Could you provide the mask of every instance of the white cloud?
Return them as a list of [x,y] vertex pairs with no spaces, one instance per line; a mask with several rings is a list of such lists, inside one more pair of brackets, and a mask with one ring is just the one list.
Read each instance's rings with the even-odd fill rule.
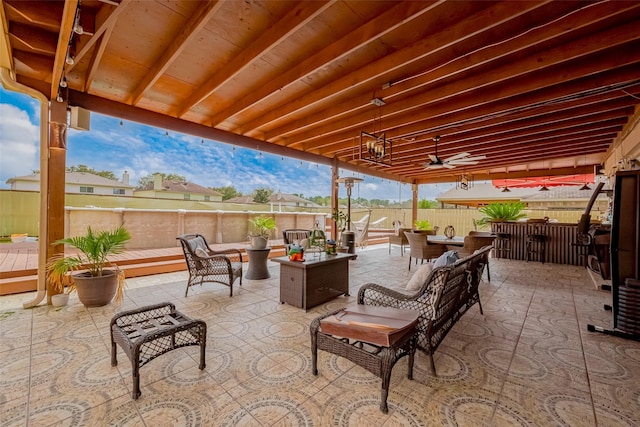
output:
[[39,151],[39,126],[31,123],[27,112],[9,104],[0,104],[0,184],[4,184],[9,177],[24,175],[30,174],[32,170],[39,169],[38,153]]

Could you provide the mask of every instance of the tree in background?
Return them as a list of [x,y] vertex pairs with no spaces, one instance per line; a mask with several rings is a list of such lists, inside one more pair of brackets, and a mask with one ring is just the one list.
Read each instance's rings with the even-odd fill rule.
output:
[[438,207],[438,202],[430,200],[425,199],[421,199],[418,203],[418,209],[434,209]]
[[230,186],[226,186],[222,187],[209,187],[213,190],[222,194],[222,201],[225,201],[234,198],[243,196],[244,195],[235,188],[236,187]]
[[269,203],[271,195],[273,194],[274,190],[270,188],[258,188],[254,190],[253,195],[253,201],[257,203]]
[[371,199],[370,202],[369,201],[371,207],[388,207],[389,205],[389,201],[385,199]]
[[[87,173],[103,177],[109,179],[117,181],[118,179],[114,173],[110,171],[105,170],[101,171],[98,171],[86,165],[81,164],[76,166],[66,166],[66,172],[74,172]],[[37,169],[32,171],[33,174],[39,174],[41,170]]]
[[308,199],[309,200],[314,203],[321,206],[330,206],[331,202],[331,200],[330,196],[313,196]]
[[135,189],[141,189],[154,182],[155,178],[154,175],[161,175],[163,180],[169,181],[186,182],[187,180],[185,176],[173,173],[168,173],[155,172],[140,178],[138,182],[138,187]]

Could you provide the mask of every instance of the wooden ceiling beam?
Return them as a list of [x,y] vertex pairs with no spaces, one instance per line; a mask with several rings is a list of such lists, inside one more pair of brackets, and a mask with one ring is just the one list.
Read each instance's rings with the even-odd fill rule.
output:
[[79,0],[69,0],[65,2],[60,25],[53,66],[51,73],[51,86],[49,96],[51,100],[56,99],[60,89],[59,85],[65,66],[65,62],[67,54],[67,50],[74,25],[77,6]]
[[11,31],[9,34],[13,48],[14,49],[30,51],[41,55],[45,55],[55,57],[57,42],[57,32],[53,32],[31,27],[23,24],[16,23],[11,25]]
[[[560,134],[541,134],[532,139],[522,138],[515,138],[511,140],[495,142],[487,142],[470,154],[473,156],[486,155],[487,159],[481,160],[479,164],[484,164],[500,156],[513,156],[519,154],[522,149],[528,152],[536,150],[540,147],[549,150],[547,154],[552,156],[556,154],[552,151],[560,145],[565,149],[573,149],[574,153],[578,150],[572,148],[574,144],[579,146],[587,140],[594,138],[599,138],[605,135],[615,135],[622,127],[621,120],[618,120],[597,126],[595,125],[582,131],[573,131],[567,130]],[[399,157],[397,163],[412,161],[417,157],[421,157],[428,161],[428,154],[434,154],[433,150],[428,150],[422,155],[415,153],[411,156]],[[445,154],[440,154],[438,149],[438,157],[445,159],[462,151],[457,149]]]
[[[283,104],[274,109],[273,114],[280,118],[287,118],[290,114],[305,111],[309,114],[315,109],[320,109],[327,103],[338,104],[344,96],[348,96],[358,90],[369,91],[381,87],[384,82],[390,81],[400,73],[406,73],[405,68],[410,67],[422,67],[425,60],[439,52],[449,50],[449,56],[458,54],[452,47],[465,40],[473,40],[478,47],[482,44],[482,39],[477,35],[525,13],[534,8],[540,7],[544,2],[519,3],[507,2],[500,2],[480,11],[454,25],[443,28],[440,32],[424,38],[397,51],[383,57],[353,72],[347,74],[320,88],[314,88],[304,95]],[[265,135],[266,140],[272,140],[274,136]],[[371,121],[372,114],[366,118]],[[446,6],[456,6],[452,3]]]
[[[500,96],[502,91],[498,90],[467,94],[447,102],[438,103],[429,109],[430,118],[419,120],[424,116],[414,112],[406,117],[396,117],[390,126],[391,130],[386,130],[386,138],[393,139],[423,134],[435,135],[443,132],[450,127],[470,123],[480,123],[484,120],[524,111],[544,105],[559,104],[575,99],[613,90],[620,85],[636,83],[640,81],[637,72],[637,64],[632,64],[617,68],[608,68],[603,64],[599,73],[553,86],[527,93],[522,91],[510,97]],[[359,134],[359,130],[350,130],[334,135],[327,135],[294,147],[307,151],[323,149],[335,151],[346,150],[353,145],[352,140]],[[506,91],[517,92],[518,85],[514,83]]]
[[218,88],[231,79],[263,55],[273,49],[293,33],[306,25],[334,4],[336,0],[323,0],[321,1],[303,1],[299,3],[265,32],[245,46],[242,51],[233,57],[230,62],[221,67],[208,78],[205,83],[186,99],[178,109],[176,117],[183,117],[193,107],[207,98]]
[[145,75],[132,92],[126,102],[133,105],[137,105],[140,101],[147,90],[152,87],[155,83],[162,75],[175,61],[182,52],[187,44],[198,37],[200,32],[218,10],[223,3],[223,1],[212,1],[200,2],[198,7],[185,25],[181,27],[180,31],[172,37],[170,45],[163,51],[162,55],[153,62],[153,66]]
[[[614,134],[620,130],[626,121],[626,118],[607,121],[603,123],[598,123],[570,128],[557,132],[547,132],[534,135],[521,136],[501,141],[486,140],[482,143],[477,145],[473,150],[465,150],[457,147],[444,152],[438,151],[438,155],[442,160],[461,152],[470,152],[471,156],[485,155],[489,158],[495,157],[495,153],[508,153],[513,156],[518,155],[522,150],[529,151],[541,145],[552,150],[557,143],[567,147],[574,143],[579,144],[591,138]],[[417,158],[426,159],[419,163],[427,162],[430,154],[434,154],[433,147],[419,147],[419,150],[403,151],[398,153],[395,149],[392,168],[394,172],[401,173],[403,165],[412,162]],[[339,158],[346,158],[349,153],[343,153]]]
[[[545,168],[549,169],[553,168],[553,160],[559,158],[570,158],[581,157],[587,154],[602,153],[603,146],[607,146],[607,139],[613,133],[602,133],[604,134],[594,136],[575,145],[580,151],[579,157],[575,155],[576,149],[569,146],[558,146],[557,143],[537,149],[526,150],[515,162],[513,155],[497,155],[490,159],[487,159],[476,165],[456,166],[457,171],[479,171],[502,167],[506,168],[521,167],[533,162],[546,164]],[[425,158],[423,162],[409,164],[400,169],[397,173],[407,176],[417,173],[436,173],[440,169],[427,170],[425,165],[429,162],[429,158]],[[553,155],[549,155],[549,151],[553,151]]]
[[[516,127],[529,127],[544,123],[560,123],[570,120],[585,118],[592,120],[594,115],[610,112],[620,111],[624,114],[637,103],[636,99],[621,92],[620,94],[611,93],[575,100],[564,104],[545,106],[522,113],[499,117],[479,123],[467,124],[447,129],[439,134],[446,141],[452,138],[456,140],[472,137],[476,135],[496,135],[507,132]],[[397,140],[403,143],[403,137]]]
[[[478,91],[486,91],[488,100],[510,97],[523,92],[530,92],[589,75],[601,70],[606,66],[613,65],[609,55],[625,55],[614,67],[640,61],[640,55],[636,52],[629,54],[629,50],[640,50],[640,43],[623,44],[602,55],[602,49],[592,47],[595,35],[586,40],[568,44],[517,62],[492,69],[492,73],[483,73],[427,90],[404,99],[399,99],[383,107],[379,124],[383,130],[405,125],[407,114],[415,119],[418,114],[416,108],[424,111],[423,116],[429,114],[430,110],[429,106],[435,103],[462,97],[469,92],[474,92],[477,105]],[[323,139],[329,134],[344,129],[362,128],[373,119],[369,111],[295,134],[287,138],[287,146],[295,146],[300,143],[321,135]],[[622,28],[617,28],[596,35],[602,37],[612,36],[608,33],[614,32],[627,43],[640,39],[640,25],[630,25]],[[266,132],[265,137],[269,140],[274,137]]]
[[[549,173],[541,174],[538,170],[528,171],[525,170],[521,171],[497,172],[479,172],[473,173],[473,180],[477,182],[482,181],[488,181],[500,179],[514,179],[560,176],[568,176],[572,175],[593,173],[593,165],[558,168],[546,171]],[[408,177],[406,178],[415,180],[418,185],[432,184],[437,183],[448,183],[455,182],[460,173],[453,172],[446,175],[439,175],[422,178],[414,178]]]
[[[529,18],[532,29],[517,28],[518,32],[505,34],[502,41],[493,38],[480,46],[472,45],[468,47],[456,46],[456,50],[437,51],[422,60],[422,65],[425,71],[415,76],[399,78],[381,93],[388,103],[424,86],[431,85],[444,78],[459,74],[491,62],[496,63],[506,56],[513,56],[516,52],[528,49],[550,39],[575,31],[612,15],[620,14],[619,5],[590,3],[584,3],[577,12],[573,3],[565,2],[562,9],[557,10],[558,3],[553,3],[555,15],[551,15],[545,8],[534,9],[537,15]],[[277,127],[266,133],[265,137],[270,140],[274,135],[285,137],[295,130],[316,126],[330,118],[353,112],[364,107],[369,107],[370,89],[333,103],[331,107],[309,114],[302,118]],[[261,123],[254,121],[244,127],[249,128],[258,127]],[[274,119],[282,119],[274,113],[270,113]],[[565,14],[559,19],[557,14]],[[550,20],[553,24],[547,25]],[[544,9],[544,13],[538,9]],[[280,109],[276,113],[282,113]]]
[[[593,120],[573,120],[564,122],[562,126],[546,125],[542,124],[535,127],[517,128],[498,134],[479,134],[473,137],[461,139],[452,136],[446,138],[447,144],[440,144],[444,139],[439,140],[438,148],[439,156],[444,157],[463,152],[469,152],[473,155],[485,154],[477,152],[488,145],[515,141],[528,140],[536,138],[545,138],[551,135],[561,135],[570,134],[584,130],[597,129],[614,125],[623,126],[627,121],[627,115],[604,113],[600,115],[594,115]],[[417,153],[414,147],[419,144],[406,144],[394,147],[394,157],[401,161],[403,157]],[[428,149],[434,149],[431,144]],[[420,151],[426,149],[421,147]]]
[[[212,125],[216,125],[235,114],[243,111],[261,102],[292,84],[302,80],[332,63],[342,60],[357,50],[368,45],[405,24],[421,16],[437,7],[442,1],[432,2],[423,1],[408,4],[399,3],[375,17],[346,35],[288,69],[266,85],[246,95],[224,110],[214,115],[211,119]],[[260,126],[260,121],[244,124],[233,131],[240,133],[245,133]]]
[[92,56],[89,64],[88,69],[83,85],[83,91],[88,92],[91,86],[93,79],[101,61],[110,38],[113,31],[113,27],[109,27],[102,35],[97,43]]
[[[427,179],[431,176],[437,176],[445,173],[451,176],[458,176],[462,173],[472,174],[475,176],[484,172],[488,174],[492,170],[506,167],[504,163],[494,162],[492,164],[488,164],[483,168],[464,167],[460,166],[453,169],[438,169],[429,171],[424,168],[418,168],[412,171],[405,171],[404,176],[411,179],[423,178]],[[529,168],[527,172],[527,176],[539,176],[560,175],[565,174],[558,171],[558,169],[566,171],[567,166],[557,168],[552,167],[540,168]],[[530,163],[544,161],[534,153],[523,157],[522,162],[517,165],[521,167]],[[602,152],[596,147],[594,148],[584,148],[584,155],[596,154]],[[559,150],[556,155],[560,158],[563,156],[568,157],[574,157],[570,152],[563,150]],[[571,172],[568,174],[574,174],[577,172]],[[594,171],[591,168],[591,173]]]
[[122,0],[117,7],[107,4],[100,8],[96,15],[95,22],[96,28],[95,33],[88,38],[82,37],[78,45],[74,64],[68,66],[67,71],[73,69],[98,41],[101,37],[109,28],[113,28],[119,16],[126,11],[127,7],[133,3],[133,0]]
[[14,13],[30,24],[57,33],[60,29],[60,23],[64,8],[64,2],[58,1],[35,1],[13,0],[4,0],[3,2],[12,13]]

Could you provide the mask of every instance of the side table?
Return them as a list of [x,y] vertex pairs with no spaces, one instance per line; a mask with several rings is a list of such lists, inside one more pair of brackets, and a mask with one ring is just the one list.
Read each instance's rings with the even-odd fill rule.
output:
[[249,262],[248,266],[248,270],[245,275],[245,279],[256,280],[271,278],[267,264],[268,258],[271,248],[269,247],[262,249],[256,249],[248,247],[244,250],[246,250]]
[[[340,313],[345,309],[340,309],[320,316],[312,321],[310,327],[312,358],[312,368],[314,376],[318,374],[317,363],[317,350],[320,349],[345,358],[369,371],[382,379],[380,410],[384,413],[388,413],[387,399],[391,375],[393,367],[399,359],[405,356],[409,356],[407,377],[413,380],[413,369],[416,346],[416,339],[415,335],[419,313],[412,310],[401,310],[413,318],[411,322],[407,321],[408,327],[395,335],[388,345],[375,345],[365,341],[367,333],[363,332],[362,323],[344,321],[345,325],[341,328],[346,332],[342,335],[350,335],[347,330],[353,323],[354,335],[363,337],[358,339],[345,336],[335,336],[322,332],[321,325],[322,320],[331,316],[341,317]],[[373,329],[380,328],[380,325],[373,325]],[[371,308],[378,308],[371,306],[365,306]]]
[[200,370],[205,369],[206,323],[200,320],[193,320],[176,310],[174,304],[166,302],[122,312],[113,317],[110,324],[111,336],[111,366],[117,366],[116,344],[120,345],[124,352],[130,360],[132,367],[133,385],[132,398],[137,399],[141,394],[139,384],[139,368],[159,356],[177,348],[194,345],[200,345]]

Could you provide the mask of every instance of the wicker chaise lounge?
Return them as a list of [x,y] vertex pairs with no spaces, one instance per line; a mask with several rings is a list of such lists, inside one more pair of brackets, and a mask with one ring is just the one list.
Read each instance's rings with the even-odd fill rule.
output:
[[190,287],[199,284],[206,282],[213,282],[223,284],[230,287],[230,296],[233,296],[233,284],[239,277],[239,284],[242,285],[242,255],[239,249],[228,249],[221,251],[214,251],[208,245],[204,236],[197,234],[185,234],[176,238],[181,242],[189,273],[189,277],[185,294],[186,298]]

